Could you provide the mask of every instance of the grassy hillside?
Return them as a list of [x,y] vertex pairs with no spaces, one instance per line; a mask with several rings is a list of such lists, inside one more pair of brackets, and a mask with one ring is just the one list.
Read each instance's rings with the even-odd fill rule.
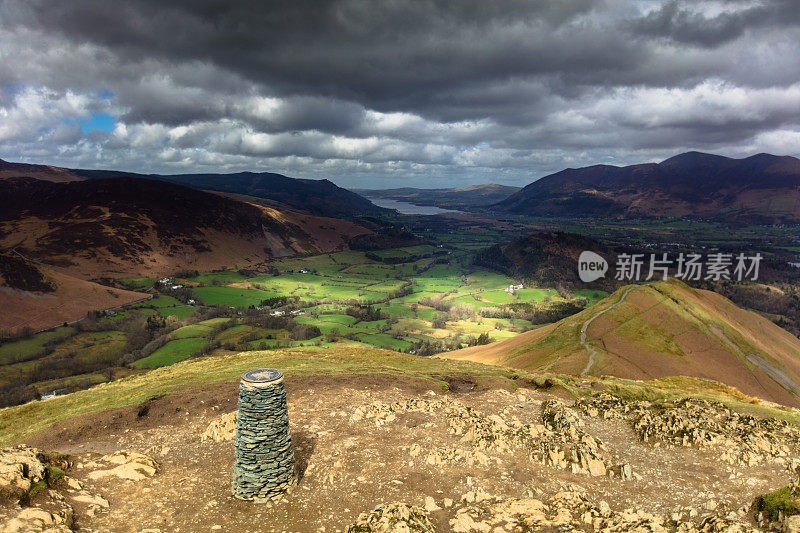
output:
[[[61,421],[81,415],[140,403],[155,397],[183,392],[198,387],[209,388],[216,383],[236,381],[242,373],[253,368],[268,367],[281,369],[288,378],[300,375],[332,375],[383,374],[414,377],[431,381],[431,389],[445,391],[452,382],[473,383],[480,388],[482,380],[502,380],[511,389],[521,386],[560,389],[566,394],[577,397],[599,389],[606,389],[627,399],[668,400],[689,396],[719,400],[739,409],[800,422],[794,411],[762,405],[732,388],[714,382],[688,378],[673,378],[644,382],[614,378],[584,378],[543,373],[535,375],[516,370],[467,362],[415,356],[377,349],[353,348],[332,349],[297,349],[263,352],[247,352],[228,356],[199,358],[99,385],[92,388],[44,401],[38,401],[0,410],[0,446],[14,444]],[[587,380],[595,383],[591,388]]]
[[476,361],[529,370],[565,372],[577,374],[608,375],[637,379],[658,378],[683,375],[718,380],[738,388],[747,394],[790,405],[797,405],[800,388],[800,340],[757,314],[740,309],[727,299],[713,292],[693,289],[680,282],[674,281],[624,287],[590,308],[558,322],[488,346],[479,346],[449,353],[445,357]]

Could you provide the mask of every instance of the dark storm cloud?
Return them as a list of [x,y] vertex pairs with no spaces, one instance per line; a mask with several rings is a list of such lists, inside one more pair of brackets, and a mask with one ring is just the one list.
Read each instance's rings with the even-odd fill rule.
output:
[[[0,0],[0,157],[32,160],[34,154],[52,154],[45,162],[162,171],[268,169],[309,177],[402,177],[435,185],[423,176],[452,180],[524,182],[559,167],[613,161],[624,163],[666,157],[684,149],[702,149],[735,155],[790,148],[800,137],[800,63],[800,16],[793,0],[646,1],[618,0],[485,1],[391,0],[244,1],[225,3],[207,0],[178,1]],[[114,132],[83,135],[75,126],[101,111],[118,119]]]
[[589,0],[549,2],[431,2],[427,1],[377,2],[358,0],[318,0],[302,2],[172,2],[167,6],[162,2],[108,0],[104,1],[74,0],[63,4],[36,0],[8,13],[8,24],[42,28],[75,44],[90,43],[112,50],[114,61],[122,61],[135,70],[142,57],[164,62],[164,69],[181,62],[208,63],[245,79],[284,93],[311,93],[363,100],[379,104],[408,105],[408,101],[434,91],[468,82],[490,78],[576,71],[591,66],[593,70],[613,70],[629,66],[637,47],[627,46],[600,29],[557,36],[558,32],[593,7]]
[[631,26],[644,36],[666,37],[677,42],[712,47],[731,41],[741,36],[746,31],[753,31],[769,27],[793,26],[800,23],[800,7],[795,0],[770,0],[766,3],[756,4],[733,0],[728,1],[728,7],[739,8],[733,11],[710,15],[692,10],[699,4],[682,0],[672,0],[648,15],[634,22]]

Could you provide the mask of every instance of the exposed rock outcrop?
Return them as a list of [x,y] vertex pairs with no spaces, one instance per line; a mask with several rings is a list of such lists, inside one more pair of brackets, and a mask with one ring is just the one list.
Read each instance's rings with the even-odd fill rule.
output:
[[367,418],[379,426],[393,422],[403,412],[441,413],[446,417],[450,433],[459,437],[460,442],[470,445],[470,450],[422,450],[418,444],[409,447],[409,452],[413,457],[422,455],[428,464],[463,461],[467,463],[489,465],[491,458],[480,452],[489,451],[503,452],[516,448],[524,448],[528,453],[529,459],[538,463],[591,476],[615,476],[630,479],[633,475],[629,465],[620,464],[611,456],[603,443],[584,430],[583,423],[573,410],[561,402],[552,400],[542,403],[542,424],[523,423],[515,417],[487,416],[450,398],[438,399],[414,399],[388,404],[377,402],[356,409],[351,417],[353,423]]
[[71,520],[59,514],[53,513],[33,507],[28,507],[19,511],[13,518],[0,525],[0,533],[70,533],[74,530],[70,527]]
[[449,523],[455,533],[488,533],[494,531],[579,531],[589,530],[605,532],[672,532],[689,533],[712,532],[746,533],[758,531],[736,513],[731,513],[727,516],[712,515],[701,520],[697,523],[679,516],[669,518],[640,509],[612,510],[604,500],[595,505],[586,494],[578,491],[563,491],[556,494],[546,502],[532,498],[491,498],[460,508]]
[[11,448],[0,449],[0,493],[5,493],[10,496],[15,494],[20,495],[28,492],[34,484],[44,481],[46,470],[45,465],[38,456],[38,450],[25,446]]
[[426,513],[423,509],[403,503],[391,503],[378,506],[370,512],[361,514],[356,521],[347,528],[347,533],[406,533],[410,532],[433,533],[435,530]]
[[233,411],[222,416],[211,422],[200,438],[201,442],[232,442],[235,436],[237,417],[237,411]]
[[594,397],[581,399],[576,402],[576,407],[589,416],[607,419],[625,419],[629,420],[638,437],[645,443],[670,446],[714,447],[720,450],[718,458],[732,465],[744,465],[751,466],[764,463],[787,464],[794,448],[800,443],[800,427],[778,418],[760,418],[731,410],[721,403],[697,399],[684,399],[656,404],[644,401],[625,401],[606,393]]
[[100,462],[105,463],[113,464],[118,466],[108,469],[94,470],[88,474],[89,479],[98,479],[110,476],[117,477],[124,480],[139,481],[154,476],[158,471],[160,467],[158,463],[151,457],[136,451],[128,450],[123,450],[101,457]]

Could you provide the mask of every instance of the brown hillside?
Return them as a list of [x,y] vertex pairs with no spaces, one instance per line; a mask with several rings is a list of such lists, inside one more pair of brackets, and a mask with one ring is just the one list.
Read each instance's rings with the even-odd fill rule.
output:
[[746,394],[789,405],[800,405],[800,340],[759,315],[739,308],[729,300],[713,292],[693,289],[675,280],[644,285],[624,287],[589,309],[558,322],[497,343],[452,352],[442,356],[529,370],[543,370],[579,374],[607,375],[637,379],[649,379],[680,375],[716,380],[738,388]]
[[0,330],[14,331],[26,327],[39,330],[66,322],[71,322],[84,317],[88,311],[113,308],[148,298],[145,294],[108,287],[74,277],[56,268],[36,267],[53,289],[48,291],[36,291],[10,287],[5,279],[0,278]]
[[0,179],[17,178],[32,178],[40,180],[62,183],[64,182],[81,181],[85,178],[68,169],[46,165],[38,165],[8,162],[0,159]]
[[287,208],[288,207],[272,200],[241,194],[208,190],[209,193],[263,207],[271,217],[282,222],[296,226],[313,238],[313,248],[321,252],[330,252],[345,248],[350,239],[358,235],[371,234],[371,230],[346,220],[300,213]]
[[344,248],[349,237],[370,232],[353,224],[322,218],[283,212],[160,181],[136,178],[108,178],[66,183],[54,183],[29,179],[11,179],[0,181],[0,192],[6,201],[0,207],[0,248],[14,249],[34,261],[63,267],[76,276],[88,279],[136,275],[166,275],[181,269],[207,270],[224,267],[257,265],[271,258],[328,251]]

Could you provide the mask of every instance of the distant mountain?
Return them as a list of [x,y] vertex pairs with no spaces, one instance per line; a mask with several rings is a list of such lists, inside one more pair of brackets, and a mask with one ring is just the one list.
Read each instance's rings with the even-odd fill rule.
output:
[[687,152],[658,163],[649,163],[622,167],[599,165],[576,169],[567,169],[540,179],[491,207],[503,212],[541,216],[652,216],[656,217],[693,216],[762,223],[800,222],[800,160],[793,157],[761,154],[742,159],[735,159],[697,152]]
[[70,169],[43,165],[12,163],[0,160],[0,178],[28,177],[55,182],[77,181],[87,179],[128,177],[154,179],[182,184],[197,189],[245,195],[262,199],[259,203],[282,210],[290,210],[325,217],[353,219],[363,216],[377,216],[391,213],[391,211],[374,205],[368,200],[351,191],[337,186],[327,179],[317,180],[291,178],[280,174],[247,172],[228,174],[184,174],[176,175],[142,174],[111,170]]
[[499,365],[531,371],[542,370],[559,373],[603,375],[637,379],[665,378],[671,376],[689,376],[715,380],[735,387],[746,394],[793,406],[800,406],[800,340],[756,313],[739,308],[729,300],[711,291],[693,289],[676,280],[624,287],[586,310],[557,322],[496,343],[447,353],[444,357]]
[[349,219],[353,219],[363,216],[374,216],[392,213],[389,209],[380,208],[358,194],[337,186],[327,179],[317,180],[292,178],[279,174],[265,172],[261,173],[247,172],[224,174],[141,175],[115,171],[91,170],[74,170],[78,175],[88,178],[119,177],[132,176],[163,180],[188,186],[197,189],[245,195],[266,200],[269,205],[278,209],[287,209],[320,216]]
[[437,189],[401,188],[376,190],[366,189],[352,189],[357,193],[367,197],[389,199],[407,202],[418,205],[428,205],[451,209],[455,209],[487,206],[498,202],[521,190],[520,188],[495,184],[482,184],[459,188]]
[[195,174],[159,176],[159,178],[200,189],[242,194],[270,200],[291,210],[297,210],[319,216],[350,219],[366,216],[389,214],[390,210],[378,207],[367,199],[349,190],[339,187],[327,179],[317,180],[291,178],[280,174],[243,172],[235,174]]

